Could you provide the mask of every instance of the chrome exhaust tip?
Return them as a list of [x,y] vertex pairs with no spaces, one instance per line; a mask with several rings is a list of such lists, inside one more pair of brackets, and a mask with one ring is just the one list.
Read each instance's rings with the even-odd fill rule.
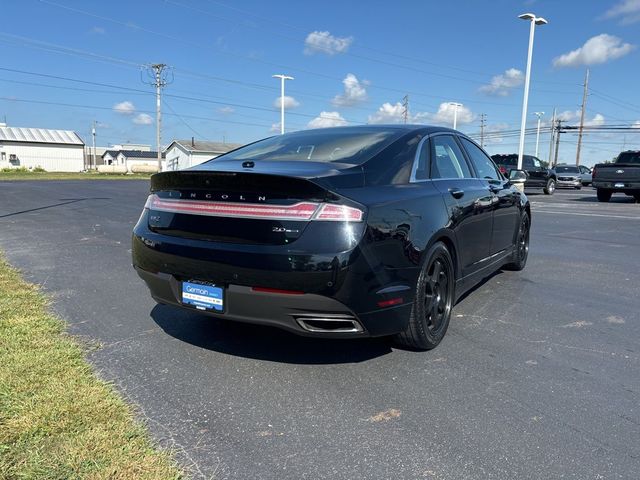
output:
[[300,327],[309,332],[316,333],[362,333],[364,330],[361,324],[352,315],[332,314],[309,314],[307,315],[296,315],[295,318]]

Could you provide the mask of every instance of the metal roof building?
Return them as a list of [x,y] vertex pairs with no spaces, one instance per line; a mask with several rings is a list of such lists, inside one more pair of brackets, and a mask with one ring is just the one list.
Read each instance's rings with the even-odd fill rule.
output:
[[179,170],[191,167],[197,165],[242,146],[242,144],[227,143],[195,140],[193,138],[189,140],[174,140],[165,150],[165,155],[167,160],[166,169],[171,170]]
[[22,167],[30,169],[40,167],[48,171],[84,171],[84,142],[74,131],[33,128],[10,127],[0,124],[0,168],[18,168]]

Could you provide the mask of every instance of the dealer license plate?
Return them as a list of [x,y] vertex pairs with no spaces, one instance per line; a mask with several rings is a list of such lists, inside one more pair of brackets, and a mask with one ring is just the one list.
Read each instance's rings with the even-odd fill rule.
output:
[[186,305],[192,306],[200,310],[209,310],[219,312],[224,312],[224,289],[218,286],[203,284],[195,282],[182,282],[182,303]]

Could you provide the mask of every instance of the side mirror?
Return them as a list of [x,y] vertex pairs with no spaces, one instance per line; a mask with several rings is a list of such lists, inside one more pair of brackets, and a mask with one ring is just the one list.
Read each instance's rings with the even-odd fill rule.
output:
[[512,183],[516,184],[521,183],[525,183],[528,177],[527,171],[514,169],[509,172],[509,181]]

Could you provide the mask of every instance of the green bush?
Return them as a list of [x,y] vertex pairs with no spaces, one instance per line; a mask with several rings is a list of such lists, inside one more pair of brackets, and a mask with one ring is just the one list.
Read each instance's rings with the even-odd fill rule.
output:
[[32,172],[37,173],[43,173],[47,171],[42,167],[38,165],[32,169]]

